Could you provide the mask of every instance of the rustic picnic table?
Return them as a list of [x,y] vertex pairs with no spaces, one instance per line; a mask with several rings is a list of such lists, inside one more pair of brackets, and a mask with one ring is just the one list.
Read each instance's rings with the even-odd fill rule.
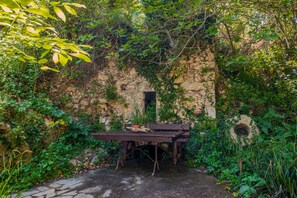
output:
[[[177,162],[177,146],[179,138],[185,133],[185,130],[159,131],[152,131],[152,132],[142,133],[133,132],[129,131],[118,131],[106,132],[92,133],[91,135],[94,139],[98,140],[109,141],[115,141],[119,142],[121,146],[120,151],[119,157],[117,161],[116,170],[117,170],[120,163],[121,163],[123,167],[123,162],[126,157],[126,153],[128,144],[132,142],[136,143],[137,142],[143,142],[149,145],[154,145],[155,151],[155,158],[153,159],[148,156],[148,158],[152,160],[154,164],[153,172],[152,175],[155,175],[156,167],[159,171],[158,154],[158,147],[159,143],[173,143],[173,158],[172,158],[174,166]],[[138,150],[145,154],[141,148],[134,147],[133,150]]]

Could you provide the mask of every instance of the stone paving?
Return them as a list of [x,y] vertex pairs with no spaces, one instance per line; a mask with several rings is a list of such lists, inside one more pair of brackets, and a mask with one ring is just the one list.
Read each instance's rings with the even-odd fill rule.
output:
[[[71,198],[101,198],[115,197],[132,198],[136,197],[155,198],[170,198],[183,197],[187,198],[194,197],[233,197],[221,186],[216,184],[216,179],[198,169],[191,169],[181,166],[173,168],[171,165],[160,165],[161,169],[153,178],[151,175],[151,166],[145,166],[141,165],[135,166],[136,162],[123,168],[116,172],[114,172],[113,167],[91,171],[73,178],[57,180],[42,186],[38,186],[24,192],[18,193],[25,198],[48,198],[52,197]],[[17,195],[13,193],[12,198],[15,198]]]

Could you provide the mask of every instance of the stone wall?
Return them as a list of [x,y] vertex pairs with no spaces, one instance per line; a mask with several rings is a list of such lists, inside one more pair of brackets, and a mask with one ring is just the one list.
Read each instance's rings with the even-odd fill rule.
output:
[[202,51],[204,52],[198,51],[197,53],[193,54],[189,57],[182,57],[180,61],[180,66],[185,66],[186,72],[178,77],[174,83],[179,84],[186,90],[186,96],[192,98],[192,101],[187,104],[189,108],[194,108],[194,112],[199,115],[204,110],[208,116],[214,118],[216,117],[215,102],[215,77],[216,67],[215,60],[213,54],[208,50]]
[[[106,62],[105,66],[99,70],[99,72],[87,79],[83,86],[78,86],[74,84],[67,85],[67,87],[64,93],[66,111],[73,113],[84,113],[92,115],[99,115],[100,121],[108,125],[110,119],[113,115],[117,117],[122,116],[124,121],[128,121],[135,106],[141,107],[139,108],[144,110],[144,92],[150,91],[154,91],[151,85],[142,77],[137,74],[134,68],[125,69],[123,70],[119,69],[115,62],[111,60]],[[178,68],[182,68],[184,70],[178,76],[175,83],[181,85],[185,90],[186,97],[190,97],[191,101],[187,102],[187,106],[194,109],[195,114],[200,114],[204,109],[210,117],[216,117],[215,106],[215,69],[216,67],[213,54],[208,50],[202,51],[198,51],[190,56],[186,57],[186,56],[181,57]],[[107,86],[114,86],[118,95],[115,100],[106,99],[105,93]],[[160,103],[157,100],[157,109]]]

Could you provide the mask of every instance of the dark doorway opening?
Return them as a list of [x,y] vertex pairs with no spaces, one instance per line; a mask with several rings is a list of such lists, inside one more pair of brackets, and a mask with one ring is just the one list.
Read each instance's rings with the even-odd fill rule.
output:
[[145,105],[146,121],[148,123],[155,123],[156,119],[156,92],[144,92],[144,101]]

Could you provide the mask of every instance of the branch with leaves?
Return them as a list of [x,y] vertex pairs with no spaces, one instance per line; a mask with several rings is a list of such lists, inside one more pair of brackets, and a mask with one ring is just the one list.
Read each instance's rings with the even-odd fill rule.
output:
[[4,60],[8,58],[18,59],[23,62],[34,63],[39,64],[42,70],[50,70],[58,72],[58,68],[53,68],[47,65],[49,61],[48,54],[52,54],[52,59],[55,64],[64,66],[75,57],[83,60],[87,62],[91,62],[89,55],[83,48],[91,48],[87,45],[78,45],[74,42],[70,42],[65,39],[59,38],[56,29],[49,23],[60,19],[66,22],[67,18],[66,19],[65,11],[71,15],[78,16],[74,8],[86,8],[84,5],[76,3],[66,3],[56,2],[49,0],[1,0],[0,5],[0,48],[1,50],[0,59]]

